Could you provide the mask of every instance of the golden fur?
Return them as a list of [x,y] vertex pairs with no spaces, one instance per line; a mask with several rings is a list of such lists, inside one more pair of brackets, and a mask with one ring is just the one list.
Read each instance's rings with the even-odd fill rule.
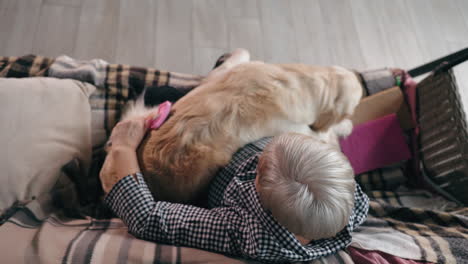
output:
[[248,143],[266,136],[273,136],[288,132],[296,132],[306,134],[312,133],[309,126],[318,131],[327,131],[331,126],[340,122],[352,114],[362,95],[362,88],[354,73],[340,67],[316,67],[298,64],[268,64],[260,62],[248,62],[236,66],[208,80],[175,103],[172,109],[170,118],[157,130],[150,131],[140,146],[138,153],[139,161],[144,177],[156,199],[174,202],[190,203],[200,198],[218,169],[228,163],[233,153],[239,148]]

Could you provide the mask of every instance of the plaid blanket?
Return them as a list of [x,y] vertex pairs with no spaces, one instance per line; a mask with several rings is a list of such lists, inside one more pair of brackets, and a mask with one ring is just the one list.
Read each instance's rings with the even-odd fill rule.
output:
[[[50,207],[50,197],[45,197],[24,205],[19,205],[11,210],[5,223],[0,226],[0,247],[6,262],[32,262],[115,263],[135,262],[172,263],[190,262],[205,263],[252,263],[246,260],[234,259],[201,250],[157,244],[136,239],[127,233],[125,227],[119,219],[110,219],[98,220],[94,218],[72,219],[65,217],[58,211]],[[397,166],[377,170],[357,176],[357,180],[371,199],[369,216],[366,222],[355,232],[351,246],[369,250],[377,250],[403,258],[439,263],[465,263],[468,258],[468,211],[466,207],[460,207],[442,198],[424,190],[411,189],[407,187],[408,176],[403,173],[404,168]],[[31,55],[20,57],[0,57],[0,77],[13,77],[17,78],[43,76],[62,78],[71,78],[92,83],[97,87],[97,92],[90,99],[93,112],[93,133],[98,136],[94,143],[97,149],[104,142],[120,116],[122,109],[128,101],[135,99],[145,91],[177,91],[176,96],[182,96],[200,83],[203,77],[118,64],[109,64],[101,60],[80,61],[64,56],[53,59]],[[354,263],[350,255],[343,250],[336,254],[316,261],[318,263]],[[376,91],[380,89],[377,75],[362,74],[369,90]],[[21,238],[14,243],[10,243],[7,237]],[[387,74],[381,83],[391,83]],[[375,79],[365,80],[369,76]]]
[[381,251],[404,258],[440,263],[467,263],[468,257],[468,216],[466,207],[459,208],[455,203],[448,201],[425,190],[409,189],[405,186],[403,177],[389,176],[394,173],[403,175],[397,172],[400,168],[394,168],[394,172],[390,174],[383,174],[381,170],[359,175],[357,179],[371,200],[370,205],[369,215],[366,221],[353,235],[352,245],[360,248]]
[[[235,258],[197,249],[159,244],[138,239],[129,234],[125,225],[117,218],[109,220],[83,219],[70,219],[54,213],[43,220],[36,219],[31,213],[30,206],[19,209],[5,224],[0,227],[0,247],[2,254],[2,263],[119,263],[211,263],[259,263],[257,262]],[[349,255],[344,250],[336,254],[310,263],[328,263],[335,264],[344,263],[348,264],[353,263]],[[8,238],[16,237],[15,243],[11,243]]]

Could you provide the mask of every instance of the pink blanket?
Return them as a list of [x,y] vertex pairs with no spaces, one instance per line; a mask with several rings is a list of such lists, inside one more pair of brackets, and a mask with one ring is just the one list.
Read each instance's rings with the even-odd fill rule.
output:
[[355,174],[359,174],[365,172],[391,165],[401,161],[409,159],[411,156],[409,148],[404,135],[397,118],[396,114],[391,114],[376,120],[365,123],[355,126],[351,135],[344,139],[340,140],[341,149],[348,158],[354,170]]

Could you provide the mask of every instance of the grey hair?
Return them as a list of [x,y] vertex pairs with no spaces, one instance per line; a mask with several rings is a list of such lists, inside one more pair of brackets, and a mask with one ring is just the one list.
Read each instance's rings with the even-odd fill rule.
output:
[[300,134],[289,133],[275,137],[266,147],[260,157],[257,169],[258,173],[258,192],[263,207],[271,211],[274,218],[291,232],[311,240],[331,237],[343,229],[348,222],[354,205],[354,192],[355,188],[354,173],[349,162],[339,149],[332,145],[325,143],[314,137]]

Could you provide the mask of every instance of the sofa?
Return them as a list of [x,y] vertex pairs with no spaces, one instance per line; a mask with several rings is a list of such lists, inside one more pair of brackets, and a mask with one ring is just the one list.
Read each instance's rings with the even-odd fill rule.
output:
[[[111,64],[101,60],[80,61],[66,56],[51,58],[34,55],[19,57],[0,57],[0,104],[3,110],[0,116],[2,126],[0,160],[3,173],[0,177],[0,254],[4,263],[257,263],[251,260],[196,249],[141,240],[130,235],[121,220],[117,218],[100,202],[103,194],[99,182],[99,169],[105,157],[103,147],[126,104],[144,93],[145,103],[154,105],[166,100],[175,101],[193,89],[203,80],[203,76],[185,74],[119,64]],[[352,242],[346,249],[309,263],[465,263],[468,258],[468,219],[467,200],[468,156],[466,121],[457,92],[455,78],[449,68],[432,73],[417,84],[406,71],[398,69],[382,69],[363,72],[359,74],[369,100],[390,100],[382,95],[392,89],[399,92],[398,105],[377,115],[396,113],[407,125],[404,130],[411,158],[356,175],[356,179],[371,200],[369,214],[365,223],[355,231]],[[363,106],[362,113],[376,113],[376,109]]]

